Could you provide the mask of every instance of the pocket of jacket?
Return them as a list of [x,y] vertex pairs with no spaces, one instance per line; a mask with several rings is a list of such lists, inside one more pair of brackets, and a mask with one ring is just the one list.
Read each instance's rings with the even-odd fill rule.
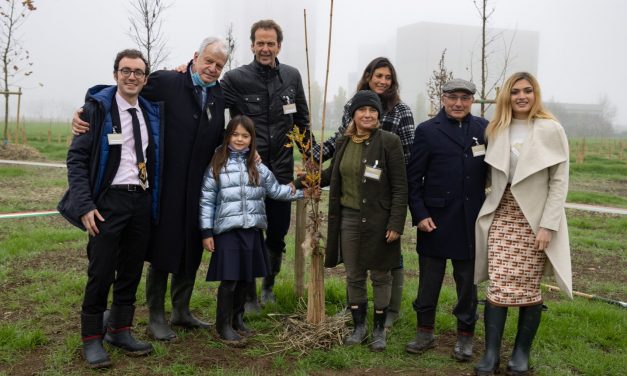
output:
[[246,115],[257,115],[263,113],[262,99],[261,95],[243,95],[243,98],[247,112]]
[[429,207],[445,207],[446,205],[446,200],[443,198],[425,198],[424,201],[426,206]]

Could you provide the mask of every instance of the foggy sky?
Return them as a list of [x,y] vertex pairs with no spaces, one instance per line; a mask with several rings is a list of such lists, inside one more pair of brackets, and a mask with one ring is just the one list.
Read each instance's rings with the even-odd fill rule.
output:
[[[619,0],[543,0],[511,1],[491,1],[495,11],[489,27],[536,31],[540,33],[538,76],[546,100],[576,103],[597,103],[605,94],[616,108],[615,125],[627,129],[627,72],[624,67],[627,56],[625,45],[627,2]],[[113,84],[112,65],[116,53],[125,48],[134,47],[128,35],[130,2],[122,0],[40,0],[35,2],[37,8],[19,31],[21,42],[30,53],[34,74],[16,84],[24,88],[23,111],[29,119],[49,118],[64,121],[70,118],[73,110],[82,104],[86,89],[95,84]],[[171,7],[164,14],[164,31],[167,37],[170,54],[167,64],[172,66],[187,62],[204,36],[225,35],[227,23],[233,22],[239,46],[235,58],[240,65],[251,61],[249,27],[255,20],[272,17],[284,27],[285,38],[279,58],[282,62],[299,67],[306,85],[303,21],[303,7],[308,9],[310,59],[313,67],[312,78],[323,86],[324,80],[329,19],[329,1],[323,0],[228,0],[224,2],[200,0],[170,0]],[[354,82],[349,79],[349,73],[360,73],[372,57],[386,55],[395,63],[395,35],[398,27],[418,22],[431,22],[480,26],[480,20],[472,0],[390,0],[384,1],[362,0],[334,0],[333,32],[328,100],[341,85],[351,94],[354,90]],[[401,98],[410,103],[414,98]],[[398,79],[403,86],[403,76]]]

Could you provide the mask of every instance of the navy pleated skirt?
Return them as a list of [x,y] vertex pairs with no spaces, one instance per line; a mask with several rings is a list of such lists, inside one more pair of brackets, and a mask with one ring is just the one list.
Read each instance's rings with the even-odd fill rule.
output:
[[212,255],[206,279],[208,281],[253,281],[254,278],[266,276],[270,274],[270,267],[262,231],[255,228],[237,229],[214,235],[215,251]]

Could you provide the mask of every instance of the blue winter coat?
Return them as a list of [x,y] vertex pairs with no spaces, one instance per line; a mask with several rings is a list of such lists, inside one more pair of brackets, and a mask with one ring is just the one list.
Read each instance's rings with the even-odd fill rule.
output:
[[461,121],[462,129],[468,131],[460,131],[460,122],[448,117],[443,108],[437,116],[419,125],[416,129],[407,172],[409,193],[409,204],[414,226],[424,219],[431,217],[437,228],[429,233],[418,230],[417,243],[417,250],[421,255],[462,260],[475,258],[475,245],[474,228],[476,219],[485,197],[484,193],[487,168],[483,156],[473,156],[472,147],[477,144],[485,145],[484,136],[487,120],[469,114]]
[[264,200],[266,195],[275,200],[290,201],[303,198],[303,191],[299,190],[292,196],[290,186],[280,184],[270,170],[263,164],[257,164],[260,181],[259,186],[251,185],[245,163],[249,152],[241,152],[231,151],[226,164],[219,175],[219,182],[215,180],[213,173],[210,167],[206,170],[203,181],[200,200],[200,227],[205,238],[212,233],[206,229],[212,229],[213,235],[236,229],[256,228],[267,229],[267,220]]
[[[89,89],[83,109],[82,119],[90,123],[93,128],[90,132],[74,137],[67,156],[68,178],[69,188],[58,205],[57,209],[69,222],[78,227],[85,230],[80,218],[88,212],[97,208],[97,203],[112,182],[119,165],[121,146],[109,146],[107,135],[113,132],[113,120],[111,114],[112,102],[117,90],[117,86],[98,85]],[[162,180],[163,150],[163,104],[150,102],[139,96],[138,101],[145,117],[148,131],[150,136],[147,159],[148,176],[152,195],[151,215],[153,223],[159,223],[159,202]]]

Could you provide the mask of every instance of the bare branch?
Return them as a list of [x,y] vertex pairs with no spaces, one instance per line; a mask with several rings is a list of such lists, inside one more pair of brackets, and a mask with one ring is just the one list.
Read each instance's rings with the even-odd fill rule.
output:
[[131,17],[129,17],[130,27],[128,34],[140,51],[145,54],[150,66],[153,70],[157,70],[167,59],[169,55],[169,51],[167,50],[165,37],[162,31],[163,19],[163,13],[170,5],[161,0],[137,0],[131,3]]
[[29,14],[36,9],[33,0],[6,0],[0,4],[0,26],[2,37],[0,40],[0,64],[2,67],[2,82],[4,91],[5,107],[3,140],[5,144],[8,140],[9,94],[10,88],[15,82],[14,78],[23,78],[32,74],[29,52],[22,47],[19,39],[16,34],[20,27],[27,19]]

